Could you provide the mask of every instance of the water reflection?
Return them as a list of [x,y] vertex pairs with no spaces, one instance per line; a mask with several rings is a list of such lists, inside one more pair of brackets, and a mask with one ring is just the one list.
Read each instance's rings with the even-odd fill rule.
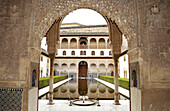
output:
[[96,80],[92,79],[79,79],[73,78],[73,79],[59,87],[54,89],[54,98],[57,99],[61,98],[62,100],[63,98],[68,99],[70,97],[76,99],[74,98],[79,98],[79,96],[88,96],[88,98],[95,99],[97,98],[97,95],[99,95],[99,98],[102,99],[114,99],[114,90],[111,89],[107,87],[102,84],[98,83]]

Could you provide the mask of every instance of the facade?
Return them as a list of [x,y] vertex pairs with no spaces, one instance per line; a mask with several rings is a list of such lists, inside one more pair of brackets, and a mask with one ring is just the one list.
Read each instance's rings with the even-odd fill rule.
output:
[[50,59],[48,54],[47,51],[46,38],[43,38],[41,42],[41,49],[40,64],[40,73],[39,77],[46,77],[50,75]]
[[[68,75],[69,77],[78,78],[78,64],[82,61],[86,61],[88,65],[88,77],[92,77],[93,78],[98,76],[99,75],[103,75],[114,76],[114,62],[112,56],[111,47],[109,43],[109,40],[108,29],[107,25],[89,26],[72,26],[66,27],[65,23],[65,27],[61,27],[60,41],[59,48],[57,51],[57,53],[54,66],[55,71],[55,75]],[[122,62],[121,56],[120,60],[119,69],[119,76],[122,78],[129,78],[128,67],[128,61],[124,60]],[[128,45],[124,44],[125,46],[124,50],[126,50],[127,46]],[[123,56],[127,59],[128,55]]]

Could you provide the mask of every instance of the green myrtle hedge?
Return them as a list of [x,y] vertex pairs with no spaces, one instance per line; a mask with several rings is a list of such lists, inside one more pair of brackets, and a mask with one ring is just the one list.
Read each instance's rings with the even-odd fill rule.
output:
[[[39,78],[39,89],[43,88],[49,85],[49,77],[41,77],[43,78]],[[54,76],[54,83],[55,83],[68,78],[68,75],[62,75],[58,76]]]
[[[119,86],[129,90],[129,79],[122,78],[118,78]],[[111,83],[114,84],[114,77],[112,76],[107,76],[99,75],[98,78]]]

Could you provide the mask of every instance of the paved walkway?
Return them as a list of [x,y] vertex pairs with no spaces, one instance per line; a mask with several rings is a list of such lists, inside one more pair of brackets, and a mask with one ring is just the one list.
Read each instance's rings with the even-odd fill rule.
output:
[[114,105],[114,100],[101,100],[99,101],[101,106],[99,108],[97,105],[89,106],[77,106],[75,105],[69,106],[69,101],[67,100],[56,100],[52,101],[56,104],[52,105],[48,105],[46,104],[50,101],[46,100],[39,100],[39,111],[129,111],[129,100],[121,100],[119,101],[121,105]]
[[[126,89],[121,87],[118,87],[118,90],[120,94],[128,98],[129,98],[129,90]],[[94,79],[105,85],[114,90],[115,89],[115,85],[111,83],[105,81],[97,78]]]
[[[63,84],[72,79],[73,78],[69,78],[58,82],[54,84],[53,85],[53,89]],[[39,97],[43,95],[48,92],[49,92],[49,86],[47,86],[39,90]]]

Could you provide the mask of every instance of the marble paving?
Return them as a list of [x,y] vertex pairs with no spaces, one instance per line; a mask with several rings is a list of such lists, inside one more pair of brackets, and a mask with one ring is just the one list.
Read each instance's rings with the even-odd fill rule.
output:
[[114,100],[100,100],[100,105],[102,106],[98,107],[97,105],[89,106],[77,106],[75,105],[69,106],[69,101],[67,100],[54,100],[54,103],[56,104],[52,105],[47,105],[48,101],[48,100],[39,100],[39,111],[129,111],[129,100],[120,100],[120,104],[122,105],[114,105]]

